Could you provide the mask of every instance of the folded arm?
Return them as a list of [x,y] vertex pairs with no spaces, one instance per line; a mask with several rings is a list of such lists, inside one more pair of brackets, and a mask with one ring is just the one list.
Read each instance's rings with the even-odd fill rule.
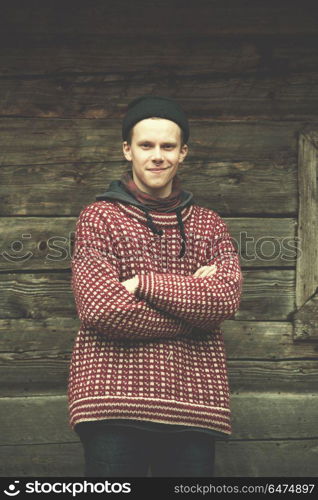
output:
[[139,283],[135,295],[148,301],[148,303],[163,311],[178,317],[204,330],[210,330],[224,320],[231,317],[237,310],[239,306],[242,287],[242,275],[239,262],[239,257],[230,236],[225,223],[218,215],[217,230],[211,239],[211,243],[207,248],[205,265],[215,265],[217,269],[213,275],[203,277],[185,276],[178,274],[151,272],[147,274],[138,274]]
[[169,314],[158,310],[140,298],[129,292],[119,280],[116,262],[116,258],[111,251],[111,240],[106,225],[101,219],[96,208],[87,208],[81,212],[76,225],[75,244],[71,264],[72,274],[71,285],[79,318],[84,327],[91,328],[110,339],[132,339],[171,338],[183,336],[191,336],[192,326],[186,322]]

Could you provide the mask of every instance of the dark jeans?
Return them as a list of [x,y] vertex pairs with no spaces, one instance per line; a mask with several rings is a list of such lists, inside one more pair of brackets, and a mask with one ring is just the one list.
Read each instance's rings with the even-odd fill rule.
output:
[[85,432],[81,431],[79,435],[84,448],[85,472],[85,477],[147,477],[150,464],[151,477],[213,477],[214,465],[215,445],[213,437],[207,434],[195,431],[158,432],[117,425],[108,426],[89,423],[86,427]]

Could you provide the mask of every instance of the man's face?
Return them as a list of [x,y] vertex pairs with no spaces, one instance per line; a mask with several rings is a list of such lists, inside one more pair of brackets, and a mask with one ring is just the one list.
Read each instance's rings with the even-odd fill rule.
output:
[[124,155],[127,160],[132,162],[132,169],[133,179],[139,189],[151,195],[158,197],[165,197],[170,195],[172,187],[173,177],[176,175],[179,163],[182,163],[187,154],[188,150],[187,145],[181,146],[181,129],[176,123],[170,120],[161,118],[147,118],[137,123],[133,128],[132,138],[130,146],[126,141],[123,144],[123,149]]

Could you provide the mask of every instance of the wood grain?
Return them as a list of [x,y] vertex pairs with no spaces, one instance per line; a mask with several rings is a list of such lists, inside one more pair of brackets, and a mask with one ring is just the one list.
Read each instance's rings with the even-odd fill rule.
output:
[[[318,439],[301,440],[293,439],[291,440],[281,440],[231,441],[227,443],[216,441],[216,454],[215,477],[236,477],[240,478],[251,477],[289,477],[293,478],[300,477],[317,477],[316,451],[318,443]],[[84,477],[84,465],[83,448],[80,442],[70,443],[48,444],[37,445],[19,446],[17,451],[17,446],[1,446],[0,451],[0,475],[6,477]]]
[[[224,216],[297,216],[297,174],[296,165],[292,159],[254,160],[243,159],[233,160],[222,159],[213,161],[208,159],[197,160],[188,158],[183,166],[178,170],[184,189],[193,192],[195,202],[213,210]],[[126,170],[126,164],[119,161],[94,163],[92,160],[91,164],[84,163],[44,164],[21,166],[1,166],[0,203],[0,212],[2,216],[77,216],[83,207],[95,201],[96,195],[105,192],[112,180],[119,179]]]
[[[318,360],[265,361],[252,359],[248,361],[228,360],[229,383],[232,391],[239,393],[243,391],[253,391],[261,393],[271,391],[289,391],[298,394],[312,394],[316,389],[318,382]],[[62,394],[66,392],[69,369],[70,353],[64,354],[58,356],[53,353],[31,353],[16,354],[8,353],[0,355],[0,373],[3,387],[0,391],[0,397],[34,394],[41,395]]]
[[318,238],[318,189],[317,185],[318,169],[318,131],[317,127],[311,130],[308,126],[309,130],[301,131],[299,139],[298,185],[299,193],[299,213],[298,236],[300,243],[300,251],[297,259],[296,278],[296,302],[297,308],[302,307],[309,298],[311,298],[318,289],[318,250],[317,246]]
[[[309,342],[295,343],[293,337],[293,326],[292,322],[264,321],[225,320],[222,324],[224,336],[227,358],[231,360],[284,360],[318,359],[318,346]],[[45,319],[0,319],[0,351],[1,359],[7,359],[11,356],[17,355],[17,359],[35,359],[39,355],[48,358],[69,359],[80,324],[79,318],[51,316]]]
[[[267,393],[262,395],[250,393],[232,397],[233,415],[233,434],[228,442],[216,441],[216,477],[281,477],[316,477],[317,472],[316,453],[318,439],[312,432],[315,427],[315,415],[317,411],[317,396]],[[50,477],[83,476],[84,459],[82,446],[78,437],[68,425],[66,400],[65,396],[55,396],[36,398],[9,398],[0,400],[4,440],[0,449],[0,475],[8,477],[16,476]],[[14,415],[13,419],[7,419],[8,415]]]
[[[279,440],[292,439],[317,439],[315,420],[318,408],[318,394],[305,394],[279,393],[272,391],[263,393],[251,392],[231,395],[231,403],[233,423],[233,432],[231,436],[232,441],[267,439]],[[50,395],[24,397],[0,398],[0,415],[1,427],[3,431],[2,446],[7,445],[15,446],[65,443],[71,443],[78,440],[78,435],[70,428],[68,417],[67,396],[63,395]],[[35,414],[37,425],[33,424]],[[12,418],[17,414],[20,418]]]
[[[93,163],[108,161],[123,161],[121,130],[121,120],[115,119],[32,119],[18,118],[12,119],[0,118],[0,126],[1,166],[28,166],[34,168],[45,164],[49,166],[64,163],[68,165],[75,162],[88,163],[86,171],[93,167]],[[245,162],[260,162],[275,163],[277,168],[284,168],[285,162],[291,162],[295,169],[297,162],[297,134],[302,122],[295,121],[291,123],[261,120],[253,122],[231,122],[195,120],[190,119],[191,137],[189,144],[191,151],[186,161],[203,160]]]
[[[313,71],[295,73],[285,69],[290,61],[284,61],[283,67],[289,76],[271,74],[266,67],[261,71],[249,67],[245,72],[242,66],[239,73],[215,73],[207,68],[204,60],[204,69],[198,68],[199,73],[192,73],[196,68],[172,67],[155,61],[145,64],[143,70],[137,71],[139,60],[136,61],[134,69],[129,72],[124,60],[125,73],[118,68],[115,72],[103,62],[104,56],[100,56],[99,66],[101,75],[94,75],[96,69],[91,69],[93,75],[87,75],[88,66],[96,59],[95,53],[88,57],[84,75],[70,74],[65,75],[62,66],[55,75],[39,77],[33,75],[25,78],[14,76],[0,78],[0,95],[5,96],[0,109],[0,116],[16,118],[77,119],[116,119],[121,118],[128,102],[138,95],[153,94],[163,94],[177,99],[184,108],[191,119],[219,120],[226,122],[236,119],[241,120],[316,120],[318,74]],[[260,60],[262,55],[257,53],[257,47],[251,47],[247,45],[244,50],[252,52],[252,57]],[[53,69],[51,60],[47,51],[44,56],[43,66],[50,65],[47,69],[51,73]],[[33,62],[33,51],[26,55]],[[239,53],[236,60],[242,60]],[[116,55],[112,55],[112,60],[116,60]],[[61,66],[63,61],[58,60]],[[311,99],[306,98],[311,94]]]
[[[94,201],[96,195],[104,192],[110,181],[119,178],[127,167],[121,154],[120,120],[111,120],[7,119],[1,118],[0,123],[0,160],[2,180],[0,187],[0,214],[5,215],[78,215],[81,208]],[[225,216],[279,214],[285,216],[295,216],[297,211],[297,135],[300,124],[296,122],[286,123],[280,122],[231,123],[192,121],[190,151],[184,165],[178,170],[185,189],[193,192],[196,202],[215,210]]]
[[312,0],[303,0],[303,2],[288,2],[278,3],[274,0],[268,0],[265,5],[261,0],[245,3],[229,0],[225,3],[217,1],[199,0],[194,10],[192,3],[181,3],[176,0],[163,0],[158,3],[145,0],[137,0],[132,3],[124,1],[94,0],[88,4],[69,0],[67,10],[63,1],[57,0],[53,4],[47,5],[39,0],[28,0],[27,8],[22,0],[14,2],[14,9],[11,2],[4,2],[0,25],[1,32],[8,33],[75,34],[103,34],[115,36],[124,34],[133,39],[142,27],[142,34],[164,37],[168,35],[211,36],[248,34],[252,35],[267,34],[300,35],[317,34],[316,11],[316,3]]
[[[34,273],[8,273],[0,274],[0,298],[2,305],[0,312],[0,319],[23,319],[44,319],[50,317],[77,317],[71,285],[71,273],[66,270],[65,272],[47,272],[41,271]],[[276,321],[287,320],[294,309],[294,298],[295,292],[294,288],[295,274],[294,270],[279,270],[270,268],[259,270],[247,270],[243,272],[244,283],[240,309],[235,316],[238,320],[267,320]]]
[[[76,218],[66,217],[3,217],[0,221],[0,242],[2,257],[0,261],[0,270],[5,271],[50,270],[69,269],[76,229]],[[297,243],[295,236],[297,221],[292,218],[223,218],[228,226],[233,242],[239,253],[242,266],[255,267],[294,267],[297,254]]]

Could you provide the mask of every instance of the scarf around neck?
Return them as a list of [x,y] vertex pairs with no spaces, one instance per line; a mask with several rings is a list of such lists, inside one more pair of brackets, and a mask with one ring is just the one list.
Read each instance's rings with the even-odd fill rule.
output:
[[141,190],[136,184],[133,179],[132,172],[130,171],[124,173],[120,179],[126,191],[136,198],[139,202],[147,206],[151,210],[155,210],[160,212],[164,212],[168,209],[176,208],[180,204],[182,191],[181,186],[181,181],[177,174],[173,179],[171,194],[166,197],[161,198],[153,196]]

